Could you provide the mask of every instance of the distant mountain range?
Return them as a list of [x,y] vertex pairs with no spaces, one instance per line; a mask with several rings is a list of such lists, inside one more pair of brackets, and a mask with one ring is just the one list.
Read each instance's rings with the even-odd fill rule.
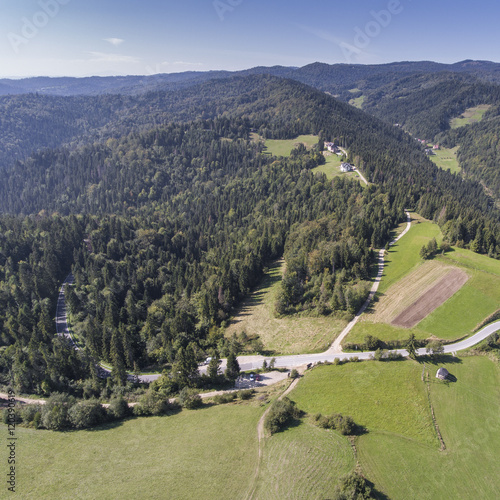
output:
[[234,76],[246,76],[254,74],[268,74],[284,78],[289,78],[339,96],[355,88],[362,90],[371,90],[407,75],[447,72],[471,74],[485,82],[500,83],[500,62],[466,60],[453,64],[443,64],[429,61],[413,62],[399,62],[377,65],[361,65],[313,63],[300,68],[279,66],[267,67],[256,67],[248,70],[231,72],[227,71],[191,72],[137,76],[90,77],[84,78],[61,77],[57,78],[38,77],[16,80],[15,79],[0,79],[0,95],[35,93],[62,96],[116,94],[137,94],[157,90],[174,90],[187,87],[197,83]]

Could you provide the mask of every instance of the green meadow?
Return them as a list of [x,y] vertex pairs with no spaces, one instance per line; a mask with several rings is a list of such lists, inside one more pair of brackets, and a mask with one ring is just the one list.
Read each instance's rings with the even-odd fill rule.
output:
[[371,432],[358,440],[359,455],[363,471],[371,481],[391,499],[405,499],[410,498],[429,499],[448,498],[468,500],[473,498],[490,499],[498,498],[500,487],[500,476],[498,472],[498,451],[500,447],[500,370],[497,364],[484,357],[459,358],[457,363],[442,363],[454,376],[457,382],[444,383],[435,378],[436,365],[426,366],[430,373],[430,394],[438,425],[446,447],[444,451],[391,433],[381,432]]
[[409,232],[395,244],[386,253],[384,273],[379,288],[379,293],[384,293],[390,286],[394,284],[416,267],[422,264],[422,260],[419,254],[421,247],[429,242],[432,238],[436,238],[438,245],[442,239],[441,231],[438,225],[421,218],[416,214],[412,213],[412,226]]
[[307,499],[318,499],[331,498],[340,477],[352,471],[356,465],[353,451],[348,439],[334,432],[321,429],[307,422],[302,422],[298,425],[291,427],[268,438],[264,442],[262,461],[254,497],[259,500],[270,499],[282,500],[286,498]]
[[257,404],[232,404],[182,412],[171,416],[130,419],[116,425],[108,425],[89,430],[62,432],[28,429],[20,427],[16,430],[18,462],[17,495],[24,499],[135,499],[139,498],[158,499],[172,498],[189,500],[194,498],[225,499],[243,498],[246,494],[257,462],[257,423],[263,411]]
[[479,122],[483,119],[484,115],[491,107],[491,105],[479,105],[475,107],[469,108],[459,117],[452,119],[450,123],[451,128],[458,128],[470,124]]
[[[376,488],[392,499],[435,499],[442,498],[465,499],[477,498],[496,499],[500,486],[500,476],[498,472],[498,451],[500,444],[500,367],[485,357],[470,357],[462,358],[442,357],[439,363],[426,362],[425,369],[429,376],[430,398],[446,449],[442,452],[432,420],[426,386],[421,379],[422,365],[412,361],[350,363],[342,366],[320,366],[308,373],[290,396],[301,409],[313,414],[318,412],[325,414],[336,412],[351,415],[355,422],[366,427],[367,433],[355,439],[362,473],[374,483]],[[437,380],[435,374],[439,366],[445,366],[457,381],[447,383]]]
[[290,156],[292,150],[300,144],[304,144],[308,150],[318,143],[319,137],[312,135],[303,135],[294,139],[286,140],[273,140],[269,139],[265,141],[266,151],[277,157],[282,156]]
[[425,387],[420,380],[421,368],[418,363],[411,361],[369,362],[349,363],[339,366],[326,365],[315,368],[306,374],[304,379],[290,395],[299,408],[311,414],[321,413],[325,415],[333,413],[339,413],[351,416],[357,424],[365,427],[370,431],[389,432],[434,447],[439,446],[431,420]]
[[458,146],[451,149],[442,148],[434,151],[434,155],[429,156],[429,159],[433,161],[437,166],[443,170],[449,170],[453,173],[459,173],[461,170],[457,157]]
[[[464,249],[453,248],[449,253],[435,257],[436,262],[460,268],[467,272],[469,279],[465,285],[449,299],[411,329],[397,327],[386,323],[370,322],[370,310],[354,328],[346,338],[346,342],[362,343],[368,334],[384,340],[405,340],[411,332],[419,339],[425,339],[433,335],[441,339],[454,340],[471,335],[478,324],[497,310],[500,303],[500,262]],[[419,254],[420,248],[433,237],[440,243],[442,237],[439,227],[431,222],[424,221],[413,225],[409,233],[402,238],[397,244],[391,247],[386,257],[386,264],[382,280],[379,288],[378,297],[382,294],[392,295],[399,281],[424,263]],[[376,311],[377,299],[371,306],[371,311]]]

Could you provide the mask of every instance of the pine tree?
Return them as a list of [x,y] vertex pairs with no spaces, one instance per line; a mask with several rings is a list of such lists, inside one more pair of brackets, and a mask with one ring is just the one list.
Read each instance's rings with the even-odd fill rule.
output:
[[225,373],[226,378],[234,382],[238,377],[240,373],[240,367],[235,354],[232,350],[227,357],[227,365]]
[[195,386],[199,373],[195,353],[192,345],[190,344],[185,348],[180,348],[177,353],[176,360],[173,367],[174,378],[180,387]]
[[415,360],[417,356],[416,349],[416,341],[415,336],[412,332],[409,336],[408,340],[406,342],[405,347],[408,353],[408,357]]
[[217,351],[213,350],[211,354],[211,359],[208,366],[207,373],[212,382],[216,381],[219,375],[219,369],[221,362]]

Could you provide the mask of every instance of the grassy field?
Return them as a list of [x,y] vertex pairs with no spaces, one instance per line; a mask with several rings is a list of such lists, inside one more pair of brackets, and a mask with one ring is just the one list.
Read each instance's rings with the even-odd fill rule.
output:
[[104,427],[89,431],[58,432],[17,428],[18,485],[17,494],[24,499],[107,499],[164,498],[187,499],[199,498],[224,499],[245,498],[257,461],[257,423],[264,410],[254,402],[253,404],[215,406],[194,411],[185,411],[173,416],[130,419],[114,427]]
[[331,498],[339,478],[353,470],[355,466],[355,460],[352,448],[348,440],[337,433],[321,429],[307,422],[303,422],[299,425],[278,433],[267,439],[264,443],[262,462],[254,498],[261,500],[268,499],[318,499]]
[[386,265],[384,271],[383,278],[380,284],[379,292],[383,293],[392,285],[397,282],[414,268],[422,263],[419,253],[422,246],[426,244],[433,238],[436,238],[438,245],[442,239],[442,235],[438,225],[425,220],[416,214],[412,213],[412,227],[407,235],[406,235],[394,245],[390,247],[390,249],[386,254]]
[[320,413],[324,414],[339,413],[351,416],[358,425],[365,426],[369,432],[373,431],[391,433],[426,445],[438,449],[438,441],[433,426],[424,384],[420,380],[422,368],[417,362],[405,360],[406,361],[349,363],[341,366],[320,366],[307,373],[302,381],[290,395],[290,399],[294,400],[299,408],[311,414]]
[[298,354],[310,352],[322,352],[329,346],[346,325],[347,321],[326,317],[299,316],[276,318],[274,311],[274,306],[284,267],[284,261],[277,261],[269,270],[261,285],[244,301],[226,330],[226,337],[244,331],[249,335],[259,335],[266,349],[278,354]]
[[485,357],[468,357],[460,359],[455,363],[443,364],[458,380],[454,383],[446,384],[435,379],[436,365],[428,366],[431,377],[431,397],[437,421],[447,449],[443,453],[436,449],[396,435],[383,432],[371,432],[358,440],[358,451],[364,473],[391,499],[435,499],[440,498],[469,499],[473,498],[496,499],[500,488],[500,476],[498,472],[498,451],[500,447],[500,367]]
[[340,166],[342,162],[341,157],[335,154],[330,154],[326,156],[326,163],[312,169],[312,172],[317,173],[324,173],[329,181],[335,177],[340,176],[346,176],[359,181],[362,182],[357,172],[347,172],[345,173],[340,171]]
[[480,122],[483,118],[484,114],[491,108],[491,105],[479,105],[479,106],[468,108],[460,117],[452,119],[450,123],[451,128],[458,128],[470,124]]
[[[419,255],[420,248],[432,237],[436,237],[438,243],[442,237],[438,226],[429,222],[422,222],[413,226],[409,233],[390,249],[386,262],[383,278],[375,301],[348,336],[346,342],[361,343],[368,334],[384,340],[404,340],[413,332],[418,339],[425,339],[433,335],[442,339],[453,340],[470,335],[481,321],[497,310],[500,302],[500,262],[464,249],[454,248],[444,256],[439,255],[432,261],[423,261]],[[390,316],[397,310],[409,305],[412,294],[416,298],[425,288],[427,281],[438,278],[445,268],[457,267],[465,271],[470,277],[467,283],[448,300],[411,329],[401,328],[390,325]],[[421,291],[413,289],[421,285]]]
[[443,148],[434,151],[435,154],[428,157],[437,165],[437,166],[443,170],[449,170],[453,173],[459,173],[461,170],[457,158],[458,145],[457,147],[450,149]]
[[341,157],[335,154],[329,154],[325,156],[326,163],[315,168],[311,170],[316,173],[324,173],[328,179],[332,179],[337,176],[344,175],[340,170],[340,166],[342,162]]
[[312,135],[302,135],[295,139],[287,140],[273,140],[269,139],[264,142],[268,152],[275,156],[289,156],[292,150],[300,144],[304,144],[308,149],[312,147],[318,143],[319,137]]
[[358,108],[361,109],[366,97],[367,96],[362,95],[360,97],[354,98],[349,101],[349,104]]

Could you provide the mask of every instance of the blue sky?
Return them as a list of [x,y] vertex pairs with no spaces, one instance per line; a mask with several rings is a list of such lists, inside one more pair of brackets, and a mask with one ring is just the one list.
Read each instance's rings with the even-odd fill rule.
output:
[[167,73],[191,70],[200,71],[215,69],[237,70],[262,65],[302,66],[312,62],[376,64],[404,60],[429,60],[450,63],[466,59],[500,60],[500,31],[497,26],[500,18],[500,3],[492,0],[473,2],[462,0],[306,0],[4,0],[0,0],[0,77],[118,75]]

